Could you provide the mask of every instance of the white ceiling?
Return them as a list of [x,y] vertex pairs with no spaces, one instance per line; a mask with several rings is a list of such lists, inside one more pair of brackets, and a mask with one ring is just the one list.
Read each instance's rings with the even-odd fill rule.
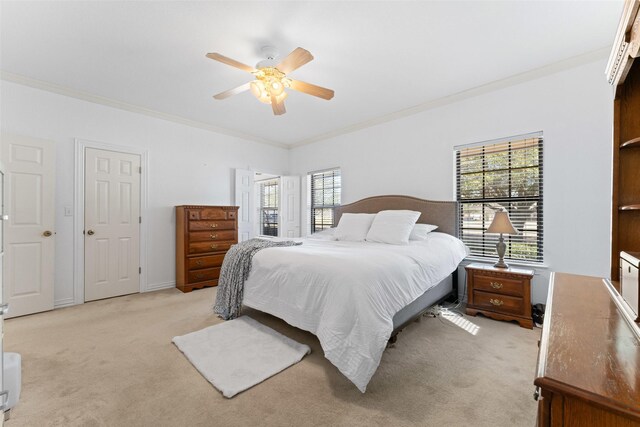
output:
[[[611,45],[624,1],[579,2],[535,1],[406,2],[402,1],[276,2],[127,2],[95,1],[1,2],[1,48],[0,67],[4,71],[86,92],[283,144],[293,144],[404,109]],[[251,80],[251,75],[204,57],[207,52],[217,52],[253,66],[261,59],[260,46],[275,45],[283,56],[298,46],[308,49],[316,59],[290,75],[294,78],[336,90],[334,100],[327,101],[291,91],[286,103],[287,115],[274,117],[269,106],[258,102],[248,91],[223,101],[213,100],[212,95]]]

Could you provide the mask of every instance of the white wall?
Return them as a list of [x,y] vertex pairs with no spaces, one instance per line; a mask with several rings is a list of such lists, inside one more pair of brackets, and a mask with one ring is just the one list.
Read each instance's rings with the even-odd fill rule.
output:
[[343,203],[349,203],[368,196],[384,194],[403,194],[438,200],[455,200],[453,146],[538,131],[544,131],[544,214],[545,240],[544,259],[549,269],[538,269],[533,288],[533,301],[545,301],[549,270],[607,277],[609,273],[611,179],[612,90],[604,78],[605,61],[601,60],[396,120],[320,142],[295,148],[291,153],[291,172],[297,174],[337,166],[341,167],[343,181]]
[[242,168],[283,174],[287,172],[289,155],[287,150],[223,135],[167,121],[87,102],[16,84],[1,81],[1,108],[0,127],[2,131],[55,141],[57,149],[56,192],[56,259],[55,300],[57,305],[70,303],[73,299],[73,217],[64,217],[64,206],[73,206],[74,176],[74,138],[140,148],[148,151],[149,166],[148,209],[143,220],[148,221],[149,243],[147,278],[148,288],[172,286],[175,282],[175,225],[174,206],[182,204],[230,204],[233,200],[233,168]]

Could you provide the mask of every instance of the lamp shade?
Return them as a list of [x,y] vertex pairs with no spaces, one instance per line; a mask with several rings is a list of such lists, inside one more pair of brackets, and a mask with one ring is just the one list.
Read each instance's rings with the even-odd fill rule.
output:
[[502,210],[496,212],[493,220],[490,226],[486,231],[487,233],[514,234],[518,234],[518,232],[513,226],[511,222],[507,211]]

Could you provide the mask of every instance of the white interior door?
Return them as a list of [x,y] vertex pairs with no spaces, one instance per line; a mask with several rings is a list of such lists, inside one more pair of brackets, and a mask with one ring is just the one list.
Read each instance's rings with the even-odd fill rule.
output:
[[4,221],[5,241],[4,301],[11,306],[5,317],[14,317],[53,309],[54,303],[55,214],[54,205],[55,161],[55,144],[49,141],[20,136],[2,134],[2,157],[5,168],[6,190],[5,211],[8,215],[8,220]]
[[235,169],[235,205],[239,206],[238,217],[238,241],[245,241],[253,237],[254,233],[254,226],[253,221],[254,213],[253,209],[254,199],[254,172],[249,170]]
[[95,300],[139,292],[140,288],[140,170],[140,155],[88,148],[85,152],[85,221],[84,225],[85,239],[85,301]]
[[299,176],[282,176],[280,179],[280,197],[279,216],[280,220],[279,229],[280,229],[279,236],[292,238],[295,237],[300,237],[300,196],[301,198],[300,188],[301,180]]

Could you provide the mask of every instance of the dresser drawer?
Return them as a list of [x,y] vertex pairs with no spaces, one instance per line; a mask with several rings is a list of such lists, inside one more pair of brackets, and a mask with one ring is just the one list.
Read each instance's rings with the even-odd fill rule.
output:
[[227,215],[227,211],[223,210],[215,209],[204,209],[200,211],[200,220],[224,220],[229,219]]
[[227,214],[225,210],[219,209],[194,209],[187,212],[187,216],[190,221],[201,220],[227,220]]
[[500,294],[473,290],[473,306],[499,312],[500,312],[524,315],[524,302],[523,298],[504,295]]
[[214,230],[234,230],[236,227],[236,221],[189,221],[189,231]]
[[188,248],[189,254],[206,253],[210,252],[214,252],[227,251],[231,246],[235,244],[235,241],[218,241],[214,242],[203,242],[189,243]]
[[219,278],[221,268],[219,267],[212,268],[199,270],[190,271],[188,274],[188,283],[194,283],[211,280]]
[[189,241],[192,242],[220,241],[223,240],[234,240],[237,233],[233,230],[223,231],[214,230],[216,231],[193,232],[189,233]]
[[220,255],[215,255],[196,257],[188,258],[187,263],[187,267],[188,271],[195,270],[215,267],[219,267],[222,265],[225,255],[226,254],[218,254]]
[[517,296],[522,297],[524,294],[523,280],[489,276],[485,276],[477,273],[473,277],[474,282],[473,285],[474,289],[500,294]]

